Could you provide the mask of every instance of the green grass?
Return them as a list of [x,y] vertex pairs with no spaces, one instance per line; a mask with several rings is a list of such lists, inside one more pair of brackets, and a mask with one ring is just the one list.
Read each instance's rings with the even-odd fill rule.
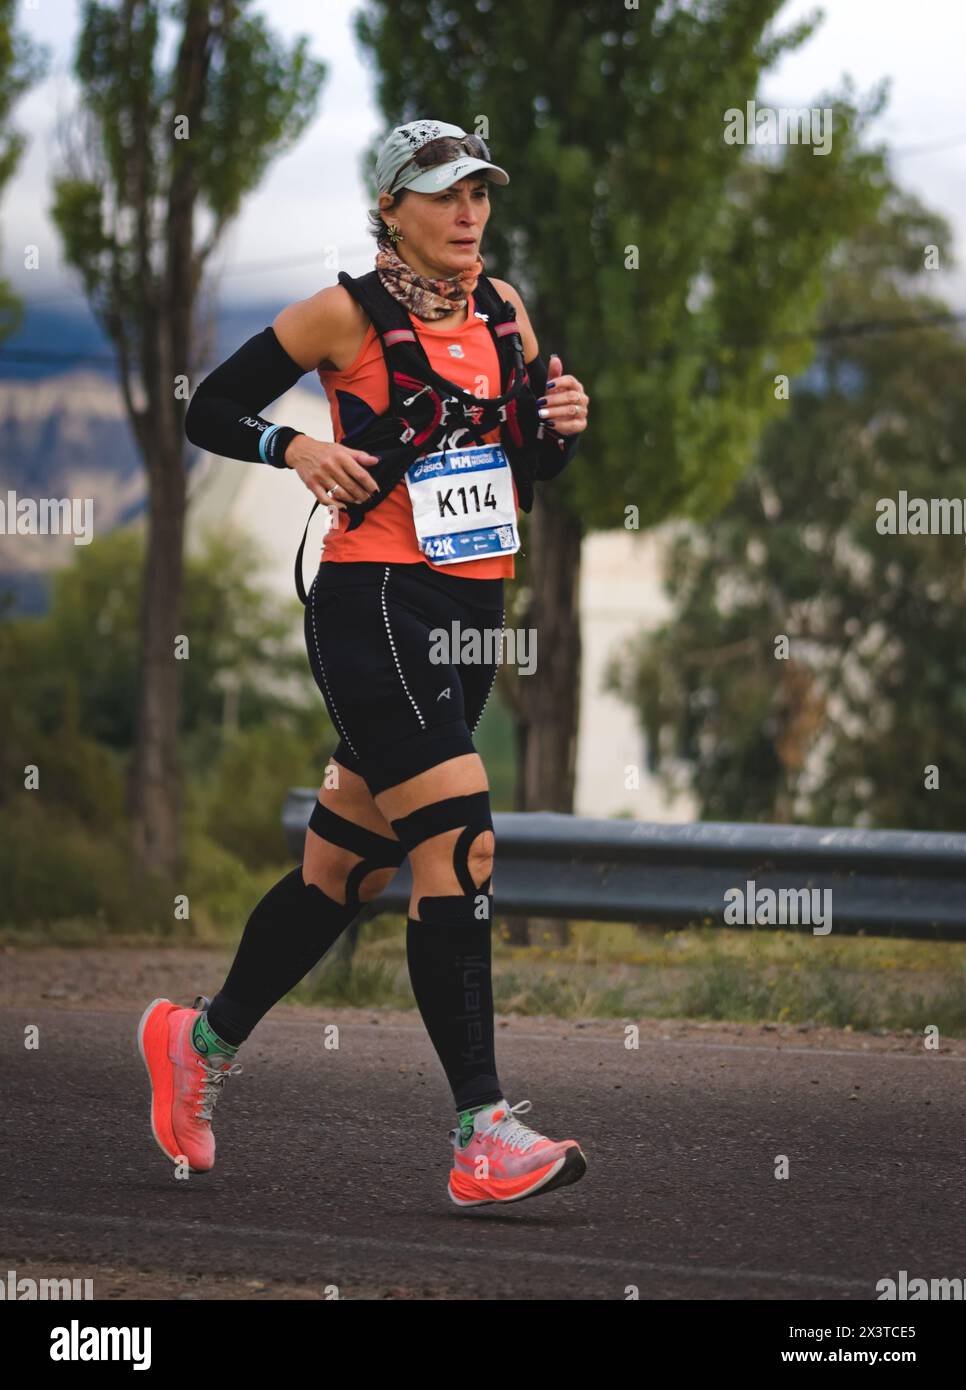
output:
[[382,960],[367,958],[361,950],[351,962],[339,959],[326,964],[319,970],[313,972],[286,997],[291,1002],[314,1004],[336,1004],[344,1006],[378,1006],[400,1008],[412,1007],[413,1001],[405,972]]
[[[494,990],[497,1012],[575,1018],[677,1017],[708,1021],[807,1023],[860,1030],[921,1031],[928,1024],[937,1025],[944,1036],[966,1036],[966,944],[863,937],[832,939],[785,931],[740,932],[702,927],[662,932],[621,924],[575,923],[569,946],[538,945],[511,949],[496,936],[494,947]],[[364,927],[354,961],[329,959],[291,997],[300,1001],[412,1007],[405,960],[404,920],[386,915]]]
[[[808,1023],[843,1028],[919,1032],[932,1023],[945,1036],[966,1037],[966,944],[870,937],[813,937],[810,933],[771,929],[744,931],[698,927],[664,930],[627,924],[573,923],[570,944],[561,947],[551,933],[530,948],[510,947],[501,937],[499,917],[494,938],[494,994],[498,1012],[587,1019],[683,1018],[744,1023]],[[363,926],[358,950],[351,961],[337,948],[288,997],[293,1001],[314,1004],[413,1008],[405,954],[405,916],[385,913]],[[102,921],[83,917],[65,919],[45,929],[0,928],[0,945],[205,945],[232,948],[239,935],[214,929],[202,914],[192,913],[192,922],[172,923],[161,933],[140,933],[134,920],[130,933],[106,932]]]

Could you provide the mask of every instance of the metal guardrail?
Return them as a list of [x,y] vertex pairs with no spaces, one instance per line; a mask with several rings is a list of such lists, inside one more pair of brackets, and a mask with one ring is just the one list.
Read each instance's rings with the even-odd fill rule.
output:
[[[493,881],[499,914],[580,920],[741,925],[725,921],[726,892],[754,883],[754,890],[831,890],[832,932],[966,941],[966,834],[821,828],[780,825],[714,823],[674,824],[580,818],[556,813],[494,813],[496,857]],[[301,858],[305,827],[316,797],[315,789],[292,789],[283,809],[283,824],[291,853]],[[366,906],[360,920],[383,911],[407,912],[412,880],[407,861],[377,900]]]

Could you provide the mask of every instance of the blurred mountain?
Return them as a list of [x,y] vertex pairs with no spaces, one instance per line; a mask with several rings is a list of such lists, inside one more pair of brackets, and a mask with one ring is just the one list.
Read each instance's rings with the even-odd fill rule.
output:
[[[55,301],[47,306],[40,302],[35,306],[27,306],[24,323],[18,332],[0,343],[0,380],[37,381],[75,368],[89,367],[114,380],[112,346],[90,313],[84,310],[58,308]],[[213,366],[227,356],[249,337],[271,323],[283,306],[283,302],[266,300],[242,305],[229,306],[218,309],[214,329],[214,345],[209,366]]]
[[[66,311],[53,306],[30,308],[21,330],[0,344],[0,499],[6,508],[9,491],[21,498],[93,498],[95,535],[138,519],[144,508],[145,486],[141,463],[127,419],[110,344],[88,312]],[[45,609],[48,574],[69,561],[73,537],[0,534],[0,592],[10,593],[14,612],[37,613]],[[281,306],[273,301],[221,309],[212,334],[214,345],[198,378],[273,321]]]

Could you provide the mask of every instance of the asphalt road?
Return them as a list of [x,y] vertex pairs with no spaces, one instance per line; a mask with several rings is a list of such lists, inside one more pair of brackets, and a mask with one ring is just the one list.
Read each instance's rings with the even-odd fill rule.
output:
[[[451,1115],[442,1073],[415,1014],[409,1024],[342,1022],[339,1050],[325,1048],[323,1026],[341,1015],[273,1012],[238,1056],[245,1070],[230,1082],[214,1118],[219,1160],[213,1172],[180,1181],[151,1138],[147,1079],[133,1039],[139,1011],[43,1008],[36,1005],[0,1009],[1,1263],[92,1272],[99,1298],[106,1270],[152,1271],[169,1296],[230,1278],[279,1297],[295,1287],[316,1298],[335,1285],[340,1296],[622,1300],[633,1285],[642,1299],[874,1299],[879,1278],[966,1276],[962,1151],[966,1106],[966,1054],[856,1050],[779,1044],[768,1034],[742,1042],[642,1039],[638,1050],[625,1050],[623,1024],[523,1023],[500,1034],[499,1061],[511,1102],[530,1097],[535,1128],[582,1142],[589,1171],[576,1186],[507,1208],[456,1209],[446,1196]],[[40,1025],[40,1048],[24,1049],[24,1025]],[[789,1179],[774,1177],[777,1155],[788,1156]]]

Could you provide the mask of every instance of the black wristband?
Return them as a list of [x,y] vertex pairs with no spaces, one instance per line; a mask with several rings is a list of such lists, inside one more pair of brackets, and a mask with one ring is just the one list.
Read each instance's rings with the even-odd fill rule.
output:
[[285,453],[290,442],[300,434],[305,433],[288,426],[277,425],[269,425],[268,429],[262,433],[259,450],[263,461],[275,467],[282,468],[287,467],[285,460]]

